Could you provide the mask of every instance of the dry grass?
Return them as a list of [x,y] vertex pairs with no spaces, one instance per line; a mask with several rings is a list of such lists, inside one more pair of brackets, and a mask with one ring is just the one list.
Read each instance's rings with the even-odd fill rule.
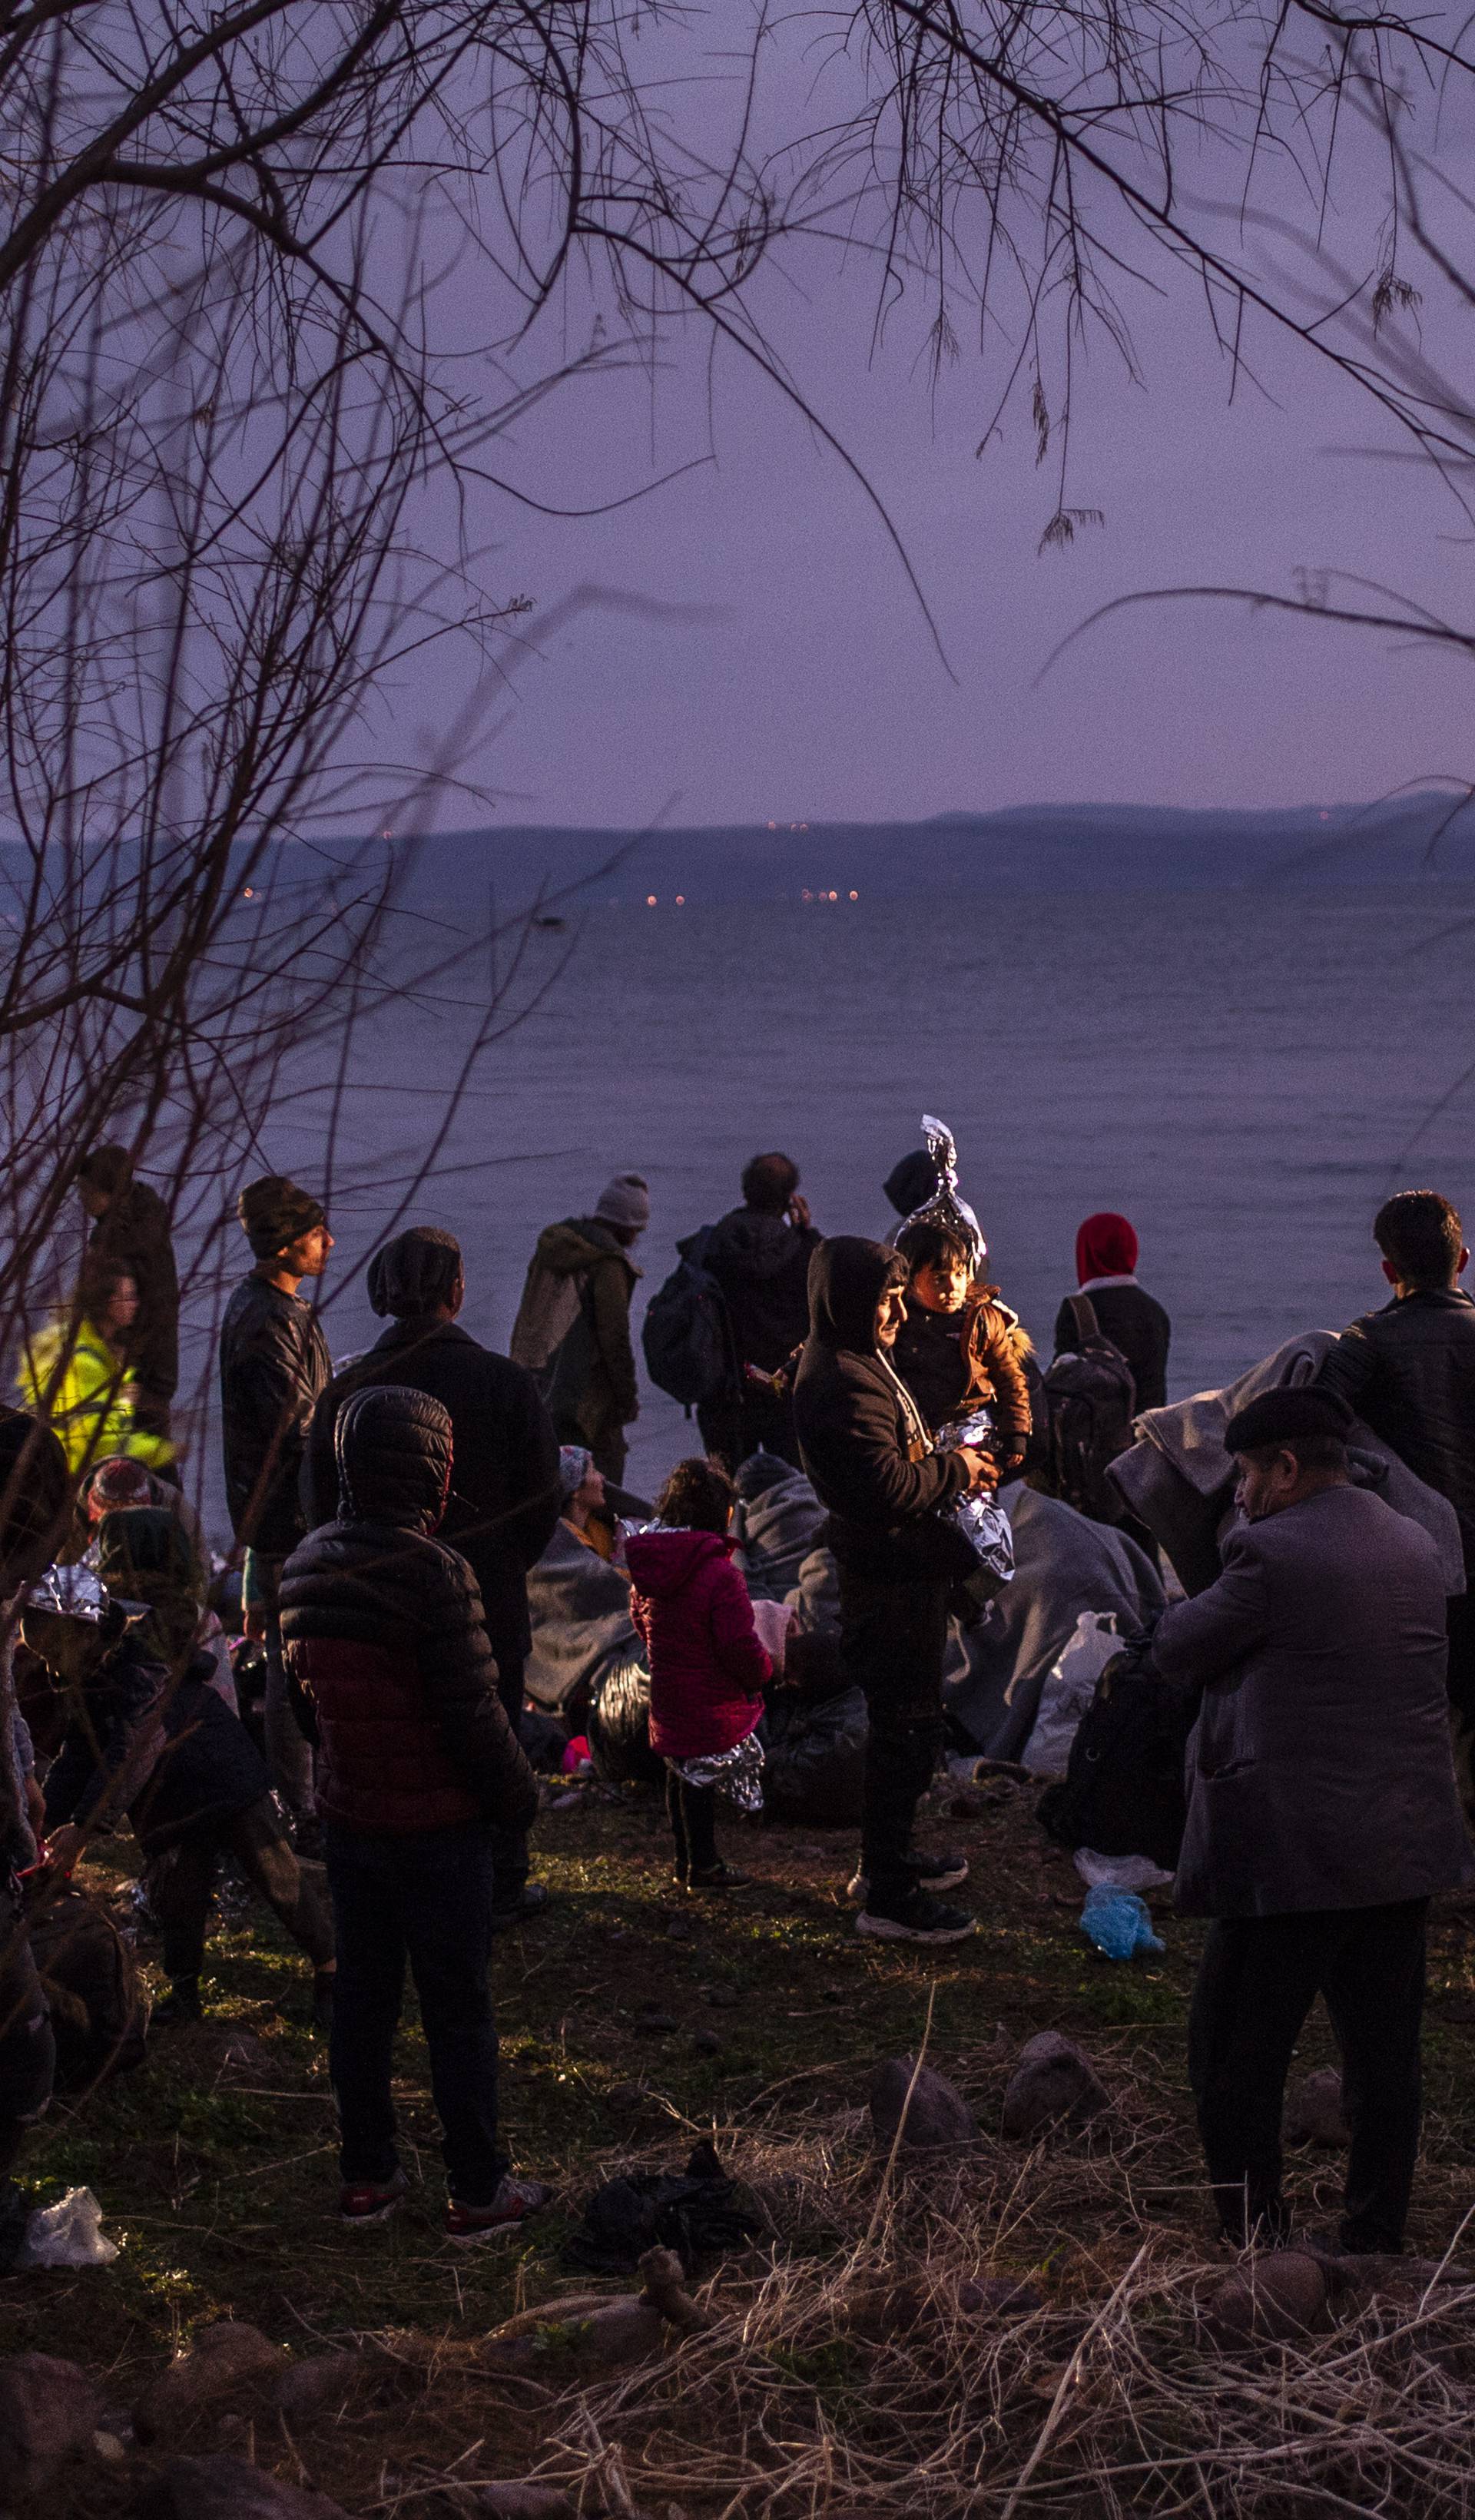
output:
[[[659,1830],[639,1805],[551,1816],[542,1832],[557,1909],[498,1956],[511,2118],[521,2160],[561,2179],[565,2204],[514,2247],[459,2253],[441,2243],[423,2048],[412,2027],[402,2058],[401,2112],[427,2187],[385,2230],[345,2235],[334,2223],[333,2120],[299,1969],[255,1912],[238,1911],[221,1939],[216,2002],[224,2022],[250,2033],[243,2062],[223,2064],[219,2027],[166,2042],[144,2072],[55,2123],[33,2164],[44,2193],[78,2174],[95,2184],[125,2252],[105,2274],[29,2278],[0,2288],[0,2346],[70,2354],[102,2372],[118,2407],[195,2325],[221,2315],[253,2319],[298,2355],[356,2340],[367,2347],[366,2382],[342,2408],[289,2428],[267,2415],[187,2445],[236,2448],[291,2483],[312,2482],[354,2513],[473,2520],[477,2480],[533,2475],[568,2490],[583,2513],[702,2520],[944,2520],[971,2511],[999,2520],[1371,2513],[1475,2520],[1475,2292],[1453,2283],[1341,2296],[1330,2333],[1234,2359],[1201,2340],[1194,2303],[1217,2274],[1184,2074],[1184,2013],[1197,1937],[1172,1922],[1167,1958],[1142,1970],[1095,1961],[1075,1931],[1080,1885],[1038,1837],[1025,1793],[943,1827],[968,1851],[984,1933],[937,1956],[856,1942],[835,1898],[849,1843],[769,1832],[736,1849],[767,1885],[742,1904],[697,1910],[668,1894]],[[558,2327],[557,2294],[588,2288],[559,2258],[581,2196],[615,2169],[672,2163],[706,2131],[766,2210],[772,2236],[703,2287],[718,2323],[654,2363],[604,2377]],[[1435,1917],[1428,2122],[1410,2244],[1439,2256],[1475,2197],[1470,1916],[1449,1904]],[[963,2157],[916,2171],[877,2159],[862,2104],[871,2061],[916,2048],[931,2017],[931,2060],[961,2086],[983,2132]],[[1019,2041],[1047,2025],[1080,2038],[1109,2084],[1113,2113],[1086,2138],[1028,2150],[998,2136],[1003,2089]],[[546,2353],[517,2374],[494,2368],[484,2339],[514,2306],[550,2303]],[[1326,2220],[1341,2177],[1340,2155],[1300,2155],[1291,2174],[1297,2211]],[[1029,2279],[1040,2306],[1019,2317],[966,2307],[965,2287],[993,2275]],[[89,2520],[113,2520],[137,2488],[132,2474],[89,2478],[67,2507]],[[679,2033],[652,2041],[637,2017],[650,2000],[682,2021]],[[1301,2063],[1326,2060],[1325,2025],[1312,2025]]]

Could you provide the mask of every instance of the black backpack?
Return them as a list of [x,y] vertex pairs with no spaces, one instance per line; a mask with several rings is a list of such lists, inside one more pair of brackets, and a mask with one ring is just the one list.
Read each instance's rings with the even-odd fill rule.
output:
[[1066,1298],[1076,1324],[1076,1350],[1056,1357],[1042,1379],[1048,1460],[1038,1476],[1040,1486],[1095,1520],[1115,1524],[1126,1512],[1124,1501],[1106,1475],[1109,1464],[1132,1446],[1137,1400],[1134,1372],[1123,1351],[1102,1332],[1090,1296],[1078,1294]]
[[1160,1676],[1152,1667],[1150,1633],[1130,1640],[1105,1665],[1071,1747],[1066,1778],[1044,1792],[1036,1810],[1041,1823],[1052,1840],[1073,1850],[1084,1846],[1106,1856],[1143,1855],[1167,1871],[1177,1868],[1186,1818],[1185,1760],[1187,1739],[1196,1712],[1196,1693]]
[[652,1382],[690,1409],[718,1398],[736,1379],[733,1341],[726,1301],[721,1286],[704,1262],[713,1228],[705,1228],[677,1246],[680,1256],[677,1268],[649,1300],[643,1327],[643,1354]]

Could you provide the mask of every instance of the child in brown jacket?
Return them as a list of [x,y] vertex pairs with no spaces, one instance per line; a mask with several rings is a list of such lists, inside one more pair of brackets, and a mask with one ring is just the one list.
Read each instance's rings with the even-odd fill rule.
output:
[[973,1255],[966,1238],[932,1221],[917,1221],[899,1233],[895,1246],[908,1263],[907,1317],[891,1354],[895,1371],[908,1385],[929,1428],[934,1430],[981,1406],[990,1408],[1002,1479],[1021,1466],[1033,1419],[1023,1360],[1030,1352],[1030,1340],[1012,1310],[999,1300],[999,1288],[972,1277]]

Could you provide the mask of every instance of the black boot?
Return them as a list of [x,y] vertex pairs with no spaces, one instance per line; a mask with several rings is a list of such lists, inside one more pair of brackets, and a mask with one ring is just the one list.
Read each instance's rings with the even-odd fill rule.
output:
[[173,1980],[169,1995],[153,2009],[150,2026],[156,2029],[165,2029],[182,2024],[199,2022],[204,2017],[198,1975]]

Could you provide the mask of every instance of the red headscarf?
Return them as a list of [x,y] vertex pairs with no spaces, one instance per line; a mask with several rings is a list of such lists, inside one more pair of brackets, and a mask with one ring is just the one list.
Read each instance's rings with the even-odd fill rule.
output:
[[1113,1212],[1099,1212],[1089,1217],[1079,1228],[1076,1242],[1076,1261],[1079,1283],[1084,1285],[1089,1280],[1116,1276],[1130,1276],[1136,1271],[1139,1255],[1139,1238],[1129,1220]]

